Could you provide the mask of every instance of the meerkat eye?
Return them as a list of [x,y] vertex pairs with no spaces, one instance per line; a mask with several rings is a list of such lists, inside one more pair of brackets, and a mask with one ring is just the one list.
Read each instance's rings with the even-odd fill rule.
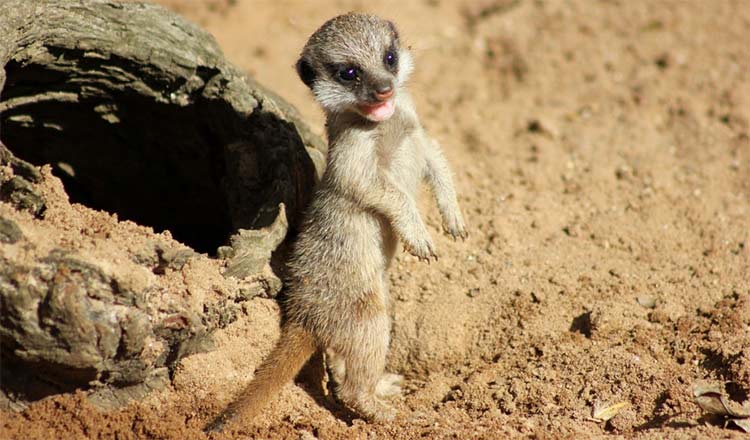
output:
[[359,74],[358,69],[352,66],[349,66],[342,68],[338,71],[338,75],[342,80],[347,81],[353,81],[359,78]]
[[392,50],[389,50],[386,54],[384,58],[384,61],[387,66],[391,67],[395,67],[395,64],[396,66],[398,60],[396,52]]

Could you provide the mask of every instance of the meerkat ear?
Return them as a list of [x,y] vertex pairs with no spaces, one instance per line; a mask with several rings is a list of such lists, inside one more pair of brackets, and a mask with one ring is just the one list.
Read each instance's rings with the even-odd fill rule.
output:
[[315,73],[312,67],[308,61],[303,57],[298,60],[296,65],[296,69],[299,76],[303,83],[307,85],[311,90],[315,79]]

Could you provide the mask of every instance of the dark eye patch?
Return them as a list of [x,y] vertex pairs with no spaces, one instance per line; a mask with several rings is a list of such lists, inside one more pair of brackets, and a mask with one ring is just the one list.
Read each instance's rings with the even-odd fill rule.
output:
[[398,65],[398,53],[395,46],[396,45],[392,45],[386,52],[383,59],[384,64],[392,71],[395,71]]
[[357,81],[360,79],[361,73],[360,69],[356,65],[342,64],[331,64],[327,66],[330,73],[332,77],[333,77],[342,83],[348,83],[353,81]]
[[359,73],[357,68],[352,66],[347,66],[340,69],[338,73],[339,78],[345,81],[354,81],[359,77]]

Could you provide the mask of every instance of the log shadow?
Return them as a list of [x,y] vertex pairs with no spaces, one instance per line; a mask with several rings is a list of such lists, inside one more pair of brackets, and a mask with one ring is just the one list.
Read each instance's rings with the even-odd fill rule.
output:
[[[262,228],[273,222],[279,202],[285,204],[291,226],[295,223],[296,213],[305,205],[314,181],[314,168],[295,125],[257,107],[250,115],[239,113],[220,92],[208,93],[205,86],[186,96],[177,96],[170,90],[179,90],[184,84],[171,83],[143,65],[111,55],[106,59],[92,59],[78,49],[51,50],[65,65],[11,62],[6,65],[7,78],[0,105],[0,139],[17,156],[36,165],[50,164],[54,175],[61,179],[71,202],[117,214],[118,218],[153,227],[156,232],[169,230],[175,238],[200,252],[213,254],[237,228]],[[226,81],[218,69],[200,68],[196,73],[204,85]],[[126,71],[142,80],[136,84],[123,83],[121,71]]]

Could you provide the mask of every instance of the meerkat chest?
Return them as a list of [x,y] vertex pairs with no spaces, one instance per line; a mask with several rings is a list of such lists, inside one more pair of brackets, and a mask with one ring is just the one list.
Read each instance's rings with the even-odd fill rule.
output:
[[426,163],[422,147],[416,138],[410,136],[394,139],[390,142],[383,142],[378,145],[378,161],[381,168],[387,171],[389,175],[401,185],[403,189],[408,189],[414,191],[422,176]]
[[406,124],[402,123],[385,126],[378,134],[376,141],[377,164],[385,170],[405,188],[415,188],[422,177],[426,162],[422,140],[416,126]]

